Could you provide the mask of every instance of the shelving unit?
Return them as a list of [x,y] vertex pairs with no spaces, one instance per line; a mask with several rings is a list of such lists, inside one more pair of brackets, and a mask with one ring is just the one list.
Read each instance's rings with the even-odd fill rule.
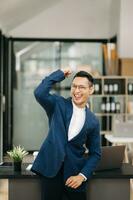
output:
[[[89,102],[91,110],[95,113],[98,118],[99,118],[101,126],[101,134],[108,134],[112,133],[113,129],[113,125],[117,119],[117,121],[124,121],[133,120],[133,77],[113,76],[104,76],[106,77],[96,78],[95,81],[95,90],[94,94],[90,97],[90,102]],[[116,110],[117,107],[119,107],[119,110]]]

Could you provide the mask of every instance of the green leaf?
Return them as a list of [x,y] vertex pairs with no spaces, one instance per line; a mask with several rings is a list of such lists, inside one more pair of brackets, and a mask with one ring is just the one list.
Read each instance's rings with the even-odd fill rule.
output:
[[29,154],[28,153],[25,149],[24,151],[24,147],[19,146],[21,145],[17,146],[14,146],[13,144],[13,149],[9,151],[7,151],[7,153],[12,160],[15,161],[22,161],[25,156]]

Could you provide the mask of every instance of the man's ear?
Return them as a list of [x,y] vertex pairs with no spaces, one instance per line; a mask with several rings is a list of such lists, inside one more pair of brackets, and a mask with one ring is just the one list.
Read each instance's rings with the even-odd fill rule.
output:
[[94,92],[94,85],[90,87],[89,89],[89,93],[91,96]]

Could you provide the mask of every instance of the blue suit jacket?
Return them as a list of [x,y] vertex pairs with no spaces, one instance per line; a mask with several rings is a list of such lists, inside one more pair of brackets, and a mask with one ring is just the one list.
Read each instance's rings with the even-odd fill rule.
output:
[[[60,96],[54,94],[50,94],[50,90],[54,83],[61,81],[65,79],[64,73],[60,69],[59,71],[54,72],[50,75],[44,79],[34,92],[36,99],[46,111],[49,121],[49,130],[48,135],[41,147],[38,155],[34,162],[31,170],[37,173],[47,177],[54,177],[58,172],[64,162],[64,181],[69,177],[73,175],[77,175],[80,173],[84,174],[88,178],[90,178],[101,156],[100,142],[100,138],[99,121],[91,111],[86,107],[86,119],[83,127],[79,134],[77,135],[68,142],[68,130],[73,110],[73,106],[72,103],[71,98],[66,99]],[[85,158],[84,155],[85,151],[84,144],[85,144],[89,151],[89,156]],[[79,187],[78,189],[83,188]]]

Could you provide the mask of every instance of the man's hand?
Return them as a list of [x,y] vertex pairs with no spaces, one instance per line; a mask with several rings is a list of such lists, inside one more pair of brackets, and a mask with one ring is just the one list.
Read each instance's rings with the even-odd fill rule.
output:
[[66,78],[67,77],[70,75],[71,75],[72,72],[71,69],[62,69],[63,72]]
[[68,178],[65,184],[67,186],[75,189],[79,187],[82,183],[84,181],[84,177],[82,175],[78,175],[76,176],[72,176]]

